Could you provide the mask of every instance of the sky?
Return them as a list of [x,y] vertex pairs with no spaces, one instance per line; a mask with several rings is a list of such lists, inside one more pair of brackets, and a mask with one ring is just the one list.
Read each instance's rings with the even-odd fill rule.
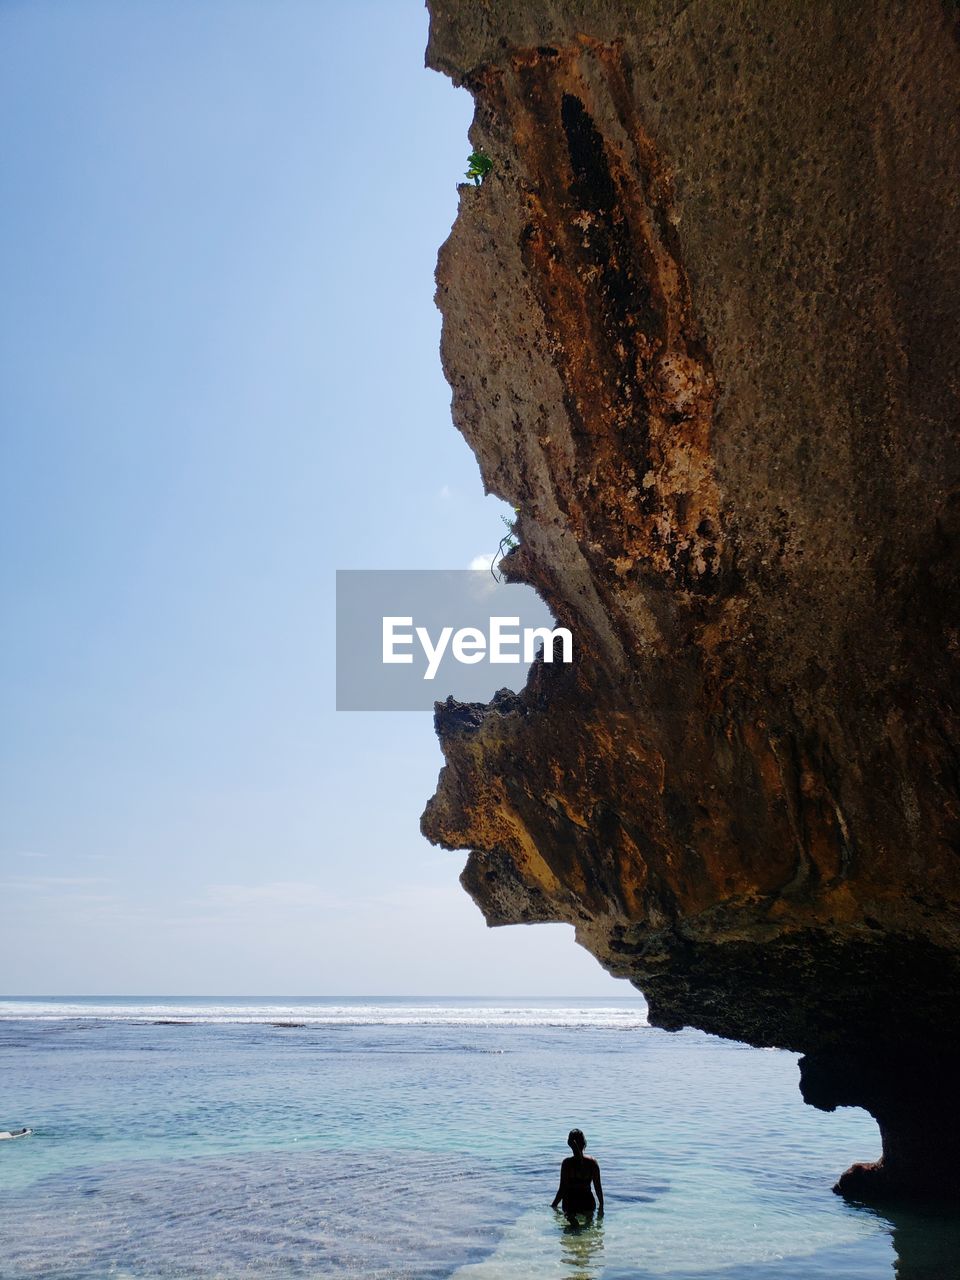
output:
[[428,19],[418,0],[2,0],[0,13],[0,595],[0,994],[296,994],[629,995],[633,989],[608,977],[562,925],[490,930],[457,881],[465,855],[432,849],[417,827],[442,761],[428,713],[334,711],[334,570],[464,568],[497,548],[504,505],[484,493],[475,460],[452,424],[438,350],[440,318],[432,302],[435,253],[450,229],[469,150],[470,97],[422,66]]

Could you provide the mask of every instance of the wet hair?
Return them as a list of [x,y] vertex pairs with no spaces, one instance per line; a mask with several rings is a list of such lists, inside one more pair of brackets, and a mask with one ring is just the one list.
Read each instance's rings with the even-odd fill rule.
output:
[[586,1146],[586,1140],[583,1133],[580,1129],[576,1128],[570,1131],[568,1135],[567,1143],[571,1150],[575,1152],[578,1150],[582,1151]]

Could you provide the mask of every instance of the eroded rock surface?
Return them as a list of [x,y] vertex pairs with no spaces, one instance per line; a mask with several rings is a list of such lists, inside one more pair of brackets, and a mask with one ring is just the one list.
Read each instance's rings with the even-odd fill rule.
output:
[[456,423],[476,453],[486,486],[520,509],[520,547],[503,562],[509,577],[534,583],[578,641],[574,669],[536,665],[521,696],[501,695],[488,707],[443,705],[436,720],[447,763],[423,819],[426,835],[446,847],[471,850],[462,881],[492,924],[564,920],[608,970],[631,979],[649,999],[652,1022],[801,1051],[803,1095],[816,1106],[865,1105],[879,1120],[885,1148],[880,1172],[851,1174],[847,1190],[960,1191],[956,1024],[960,977],[960,770],[958,586],[960,366],[960,54],[956,6],[936,0],[796,4],[776,1],[432,0],[428,62],[471,90],[477,107],[471,137],[495,162],[482,187],[463,186],[459,216],[437,266],[445,364]]

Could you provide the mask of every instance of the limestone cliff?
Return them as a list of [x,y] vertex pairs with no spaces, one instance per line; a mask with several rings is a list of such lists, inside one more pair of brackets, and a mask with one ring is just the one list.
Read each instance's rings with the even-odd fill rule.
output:
[[960,372],[960,47],[956,6],[939,0],[432,0],[428,62],[468,88],[477,106],[470,139],[494,160],[481,187],[462,186],[460,212],[436,272],[454,420],[475,452],[487,487],[520,509],[520,547],[503,562],[509,577],[534,583],[579,642],[575,668],[535,666],[524,692],[484,706],[442,705],[436,720],[447,764],[423,820],[432,841],[471,851],[462,881],[492,924],[564,920],[609,971],[630,978],[649,999],[652,1022],[802,1051],[801,1088],[815,1106],[864,1105],[879,1119],[885,1149],[874,1190],[959,1189],[956,1018],[960,988],[960,772],[958,575]]

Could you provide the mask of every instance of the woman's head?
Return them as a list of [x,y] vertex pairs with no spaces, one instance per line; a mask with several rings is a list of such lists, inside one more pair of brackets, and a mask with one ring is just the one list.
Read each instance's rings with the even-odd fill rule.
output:
[[581,1154],[586,1146],[586,1140],[582,1131],[578,1129],[573,1129],[569,1132],[567,1141],[568,1145],[575,1154]]

